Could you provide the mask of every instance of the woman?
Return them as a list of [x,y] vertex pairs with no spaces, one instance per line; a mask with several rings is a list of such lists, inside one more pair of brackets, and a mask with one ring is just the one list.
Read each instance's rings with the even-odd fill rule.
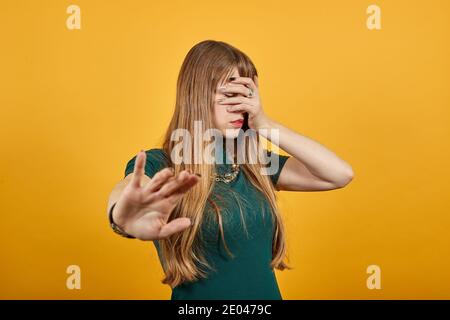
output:
[[[127,163],[124,178],[111,193],[108,208],[111,225],[116,232],[126,237],[154,241],[165,276],[162,282],[172,287],[172,299],[282,299],[273,269],[290,268],[284,260],[286,256],[286,237],[282,218],[277,206],[275,190],[314,191],[341,188],[351,181],[353,174],[351,166],[320,144],[283,126],[267,116],[261,105],[256,68],[247,55],[225,42],[208,40],[200,42],[189,51],[182,65],[178,78],[175,110],[161,148],[155,148],[139,153]],[[261,147],[260,136],[285,150],[290,156],[282,156]],[[222,136],[209,141],[200,138],[196,126],[200,121],[203,130],[217,130]],[[202,151],[214,140],[215,154],[192,149],[191,136]],[[266,162],[268,155],[277,165],[270,167]],[[186,134],[181,143],[177,139],[179,131]],[[273,139],[273,131],[278,139]],[[246,134],[253,131],[258,134]],[[245,158],[244,162],[236,161]]]

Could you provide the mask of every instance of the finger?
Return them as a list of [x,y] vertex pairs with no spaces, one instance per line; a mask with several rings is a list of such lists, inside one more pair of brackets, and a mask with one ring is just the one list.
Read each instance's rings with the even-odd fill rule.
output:
[[237,84],[239,85],[229,85],[222,87],[219,88],[219,92],[223,94],[228,93],[236,93],[244,95],[242,96],[247,96],[249,93],[249,88],[241,84]]
[[148,193],[155,192],[161,188],[169,179],[173,177],[173,169],[168,167],[157,172],[144,188],[144,193]]
[[180,232],[190,227],[191,225],[191,221],[190,219],[186,217],[181,217],[183,218],[177,218],[166,224],[160,229],[158,236],[159,239],[165,238],[178,232]]
[[257,91],[257,87],[252,79],[247,77],[236,77],[236,79],[232,81],[230,81],[230,83],[235,84],[239,83],[242,84],[246,85],[255,91],[256,89]]
[[220,99],[219,98],[218,103],[223,105],[226,104],[237,104],[246,103],[250,103],[250,99],[249,99],[245,97],[229,97],[231,98],[226,98]]
[[193,181],[196,181],[200,178],[194,174],[190,174],[184,170],[184,171],[181,172],[177,178],[165,184],[158,192],[158,196],[164,197],[168,197],[172,194],[176,192],[186,192],[190,187]]
[[183,170],[179,175],[170,180],[162,186],[158,192],[156,193],[157,197],[165,197],[169,196],[172,192],[181,186],[186,180],[189,174],[186,170]]
[[227,111],[230,112],[247,112],[251,114],[253,110],[253,106],[252,106],[245,104],[236,104],[238,105],[227,106]]
[[183,197],[184,194],[196,184],[198,183],[200,179],[199,177],[195,175],[190,175],[192,176],[188,177],[186,182],[181,186],[165,198],[173,204],[177,204],[179,200]]
[[259,80],[257,75],[255,75],[254,78],[254,82],[257,88],[259,88]]
[[130,183],[131,183],[133,187],[138,188],[140,187],[141,177],[144,175],[146,158],[146,154],[142,149],[137,155],[135,161],[134,169],[133,171],[133,175]]
[[154,202],[159,201],[164,201],[169,203],[167,204],[170,208],[174,208],[182,198],[188,190],[194,186],[200,180],[199,176],[193,175],[191,175],[183,185],[170,194],[166,196],[162,195],[162,193],[158,192],[154,193],[151,195],[149,200]]

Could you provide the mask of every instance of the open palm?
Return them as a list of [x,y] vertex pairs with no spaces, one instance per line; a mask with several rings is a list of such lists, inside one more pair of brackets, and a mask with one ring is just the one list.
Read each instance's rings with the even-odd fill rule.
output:
[[141,185],[141,181],[144,174],[144,169],[146,158],[145,152],[140,152],[136,158],[132,179],[125,187],[114,209],[114,219],[119,226],[127,233],[141,240],[152,240],[165,238],[177,232],[181,232],[191,225],[190,219],[186,217],[181,217],[168,222],[171,213],[181,199],[184,194],[198,182],[200,177],[185,170],[175,177],[170,168],[166,168],[158,172],[150,179],[148,183]]

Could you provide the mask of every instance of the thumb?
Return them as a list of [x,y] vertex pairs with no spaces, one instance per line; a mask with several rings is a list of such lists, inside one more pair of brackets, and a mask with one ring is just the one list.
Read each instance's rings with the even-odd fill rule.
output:
[[190,227],[191,226],[191,222],[190,218],[184,217],[182,218],[177,218],[166,224],[161,228],[159,234],[159,238],[165,238],[175,233],[180,232]]

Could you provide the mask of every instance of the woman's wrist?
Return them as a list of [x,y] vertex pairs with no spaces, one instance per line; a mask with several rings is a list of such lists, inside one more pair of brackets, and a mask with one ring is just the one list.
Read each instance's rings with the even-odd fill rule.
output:
[[259,134],[263,135],[264,138],[266,138],[266,136],[269,130],[274,128],[275,126],[275,122],[271,119],[267,117],[262,117],[264,118],[260,121],[255,129]]
[[113,216],[113,211],[117,203],[116,201],[111,207],[109,211],[109,222],[111,227],[114,232],[126,238],[134,239],[135,237],[125,232],[121,226],[120,226],[114,221]]

